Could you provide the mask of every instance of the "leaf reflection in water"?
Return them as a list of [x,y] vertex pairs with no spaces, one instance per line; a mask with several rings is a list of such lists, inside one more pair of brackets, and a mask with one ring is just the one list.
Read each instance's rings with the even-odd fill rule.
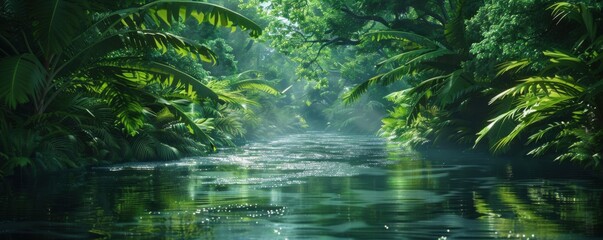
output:
[[495,238],[532,239],[594,239],[602,237],[602,183],[585,171],[562,165],[511,159],[493,159],[486,155],[448,150],[434,150],[426,152],[414,152],[393,147],[382,140],[371,136],[349,136],[330,133],[312,132],[283,137],[276,140],[253,143],[238,149],[227,149],[217,154],[172,162],[128,163],[83,171],[40,176],[38,181],[13,190],[12,195],[1,193],[0,198],[0,238],[52,238],[71,239],[94,238],[181,239],[301,239],[315,238],[398,239],[454,239],[463,238],[486,239]]

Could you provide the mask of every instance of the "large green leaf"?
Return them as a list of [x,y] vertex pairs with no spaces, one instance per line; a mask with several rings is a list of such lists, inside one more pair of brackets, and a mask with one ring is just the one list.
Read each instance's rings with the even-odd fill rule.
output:
[[156,156],[156,152],[157,140],[148,134],[144,133],[146,134],[141,134],[134,137],[130,142],[132,148],[132,152],[134,156],[138,161],[142,161],[154,159]]
[[257,105],[258,103],[246,97],[242,92],[242,90],[233,90],[229,85],[229,81],[214,81],[216,80],[208,82],[207,86],[214,91],[222,102],[231,104],[231,106],[240,107],[244,104]]
[[105,33],[112,29],[120,29],[125,27],[132,29],[150,29],[165,26],[170,26],[176,22],[188,19],[195,19],[198,24],[207,23],[220,27],[228,27],[234,30],[238,28],[249,31],[250,36],[256,37],[262,34],[262,28],[257,24],[251,20],[229,9],[213,4],[204,2],[186,1],[163,0],[161,1],[155,1],[139,7],[120,10],[107,15],[89,28],[86,32],[91,33],[96,32]]
[[118,81],[115,79],[112,81],[104,81],[98,85],[95,89],[100,96],[114,112],[118,120],[123,126],[128,134],[133,136],[137,134],[139,129],[144,125],[144,116],[143,112],[144,108],[141,102],[141,98],[147,96],[146,92],[142,91],[135,83],[124,81]]
[[258,91],[266,93],[272,95],[278,95],[280,92],[271,86],[269,82],[265,80],[261,79],[245,79],[243,80],[238,80],[230,84],[230,87],[236,90],[247,91]]
[[123,9],[107,14],[83,31],[74,39],[73,48],[78,49],[84,48],[89,44],[88,39],[102,38],[107,36],[109,33],[126,28],[130,30],[142,30],[157,29],[163,26],[170,26],[176,22],[185,20],[190,18],[195,20],[200,24],[205,22],[221,27],[229,27],[234,30],[238,28],[245,30],[249,30],[249,34],[253,37],[259,36],[262,31],[261,27],[251,20],[233,11],[223,7],[205,2],[183,1],[164,0],[162,1],[155,1],[139,7]]
[[377,65],[377,67],[382,67],[390,65],[405,64],[412,59],[414,59],[425,54],[429,52],[434,51],[434,49],[428,48],[418,48],[420,49],[416,49],[403,52],[397,55],[380,62]]
[[364,35],[363,38],[375,41],[390,40],[409,41],[421,46],[421,47],[407,51],[389,58],[379,63],[378,67],[393,65],[393,69],[373,77],[366,81],[356,86],[351,90],[347,92],[343,95],[344,102],[349,103],[358,99],[361,95],[367,91],[369,86],[379,83],[383,85],[389,85],[396,81],[402,80],[404,76],[408,75],[412,71],[416,71],[424,69],[430,70],[436,68],[431,66],[427,66],[428,63],[437,62],[441,57],[449,55],[456,55],[456,53],[450,50],[440,43],[423,36],[414,33],[398,31],[379,31],[370,33]]
[[63,49],[70,44],[73,39],[83,30],[83,26],[88,23],[90,18],[86,9],[87,1],[73,0],[32,0],[28,2],[29,15],[33,18],[33,34],[42,47],[46,58],[63,51]]
[[379,82],[383,74],[382,74],[375,76],[364,82],[355,86],[354,88],[344,93],[342,96],[344,103],[351,103],[359,99],[363,93],[364,94],[367,91],[369,87]]
[[87,75],[91,77],[95,75],[101,75],[105,78],[98,79],[101,81],[105,79],[124,80],[134,82],[138,82],[139,86],[143,86],[153,81],[158,81],[166,85],[190,87],[194,91],[199,98],[209,98],[213,100],[218,100],[218,95],[199,80],[171,66],[157,62],[148,62],[132,60],[122,62],[118,61],[114,62],[102,62],[87,70]]
[[180,121],[186,124],[188,128],[190,133],[198,140],[204,143],[208,143],[212,148],[212,150],[215,150],[214,139],[209,136],[206,132],[202,130],[198,124],[188,115],[186,110],[182,108],[179,104],[173,101],[169,101],[161,98],[157,98],[158,103],[163,105],[168,108],[171,113]]
[[169,48],[171,48],[181,55],[189,57],[195,60],[200,60],[208,62],[215,62],[216,58],[214,53],[204,45],[198,44],[191,40],[172,34],[158,31],[144,30],[137,30],[135,31],[128,31],[108,36],[80,49],[73,49],[74,51],[67,55],[68,59],[58,70],[63,75],[69,74],[88,63],[95,63],[95,60],[117,50],[132,49],[137,49],[141,50],[148,49],[156,49],[164,52]]
[[379,83],[386,86],[403,79],[403,77],[407,75],[418,65],[438,58],[439,57],[453,53],[447,49],[443,48],[437,49],[420,49],[414,50],[397,55],[380,63],[380,65],[390,64],[396,62],[403,62],[393,69],[385,73],[375,76],[368,80],[358,85],[343,95],[343,99],[347,104],[356,100],[367,91],[369,86]]
[[466,77],[463,70],[458,70],[446,76],[445,83],[437,90],[435,95],[438,100],[439,105],[443,107],[449,104],[451,104],[460,99],[465,95],[469,93],[477,90],[483,87],[472,82],[470,77]]
[[0,60],[0,87],[0,99],[2,99],[7,106],[13,109],[19,104],[26,103],[39,88],[43,83],[45,75],[36,57],[31,54],[23,54],[23,55],[4,58]]
[[[143,12],[152,18],[155,24],[160,25],[165,24],[170,25],[174,22],[191,18],[195,19],[200,24],[206,22],[219,27],[229,27],[233,30],[240,28],[244,30],[249,30],[250,36],[257,37],[261,34],[262,28],[254,22],[247,18],[229,9],[216,5],[208,3],[187,1],[173,1],[168,0],[164,1],[158,1],[145,5],[139,9],[147,11]],[[131,15],[131,19],[136,19],[135,15]],[[139,15],[139,17],[144,17],[144,15]]]
[[500,93],[491,99],[490,104],[502,98],[507,97],[532,95],[542,97],[549,96],[553,93],[559,95],[578,96],[583,94],[584,88],[575,82],[573,78],[569,76],[564,76],[546,77],[536,76],[521,80],[520,80],[518,84]]

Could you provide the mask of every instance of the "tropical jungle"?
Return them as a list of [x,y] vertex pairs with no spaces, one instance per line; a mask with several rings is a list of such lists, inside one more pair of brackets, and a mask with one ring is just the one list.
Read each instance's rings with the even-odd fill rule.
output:
[[603,2],[598,0],[121,0],[0,0],[0,219],[0,239],[499,239],[596,239],[603,238]]

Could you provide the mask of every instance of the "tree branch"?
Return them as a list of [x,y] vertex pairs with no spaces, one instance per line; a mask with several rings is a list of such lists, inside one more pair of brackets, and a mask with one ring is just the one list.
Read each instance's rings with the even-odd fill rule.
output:
[[317,53],[314,58],[310,61],[304,64],[304,65],[308,66],[316,62],[322,50],[326,47],[330,45],[340,45],[338,46],[345,45],[357,45],[361,43],[361,41],[357,40],[348,39],[340,37],[338,37],[331,39],[327,39],[313,40],[305,41],[308,43],[322,43]]
[[391,28],[390,23],[383,18],[379,16],[362,16],[355,13],[351,10],[349,8],[345,7],[346,8],[340,8],[340,10],[354,18],[364,20],[373,21],[378,22],[389,28]]

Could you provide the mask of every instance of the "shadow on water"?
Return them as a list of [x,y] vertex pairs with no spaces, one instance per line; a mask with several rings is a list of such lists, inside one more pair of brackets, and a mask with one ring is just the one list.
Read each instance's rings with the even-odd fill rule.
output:
[[84,172],[72,172],[42,176],[34,183],[25,185],[8,194],[0,194],[0,239],[281,239],[461,239],[465,238],[480,239],[507,238],[520,239],[595,239],[603,237],[603,192],[601,181],[582,169],[556,163],[514,159],[495,159],[482,154],[438,150],[422,153],[406,151],[387,145],[383,140],[369,136],[351,136],[314,132],[283,137],[272,141],[258,142],[210,156],[185,159],[175,162],[132,163],[92,169]]

